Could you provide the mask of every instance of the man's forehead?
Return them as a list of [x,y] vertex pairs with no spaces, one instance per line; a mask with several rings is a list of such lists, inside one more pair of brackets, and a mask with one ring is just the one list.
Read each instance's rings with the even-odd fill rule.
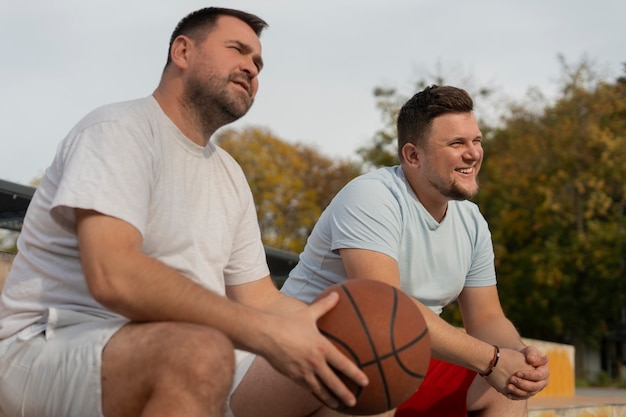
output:
[[481,134],[477,121],[473,112],[468,112],[466,113],[448,113],[434,118],[431,125],[431,137],[433,133],[436,134],[453,135],[472,136],[481,136]]

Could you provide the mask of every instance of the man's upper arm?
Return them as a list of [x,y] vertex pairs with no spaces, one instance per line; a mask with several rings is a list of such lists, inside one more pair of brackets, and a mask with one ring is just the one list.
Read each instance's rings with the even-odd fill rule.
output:
[[141,254],[142,237],[137,229],[125,221],[105,215],[93,210],[75,209],[77,234],[81,262],[88,287],[97,300],[100,291],[105,291],[108,280],[121,275],[120,271],[129,266],[130,260],[134,254]]
[[504,315],[500,302],[496,285],[481,287],[465,287],[457,299],[460,307],[465,327],[469,329],[482,324],[494,318],[502,318]]
[[380,252],[363,249],[345,248],[339,250],[347,274],[349,278],[363,278],[372,279],[385,282],[397,287],[400,285],[400,279],[398,265],[395,259],[387,255]]
[[261,309],[265,306],[273,301],[280,293],[274,284],[269,275],[261,279],[237,285],[226,285],[226,296],[230,299],[237,302],[254,308]]

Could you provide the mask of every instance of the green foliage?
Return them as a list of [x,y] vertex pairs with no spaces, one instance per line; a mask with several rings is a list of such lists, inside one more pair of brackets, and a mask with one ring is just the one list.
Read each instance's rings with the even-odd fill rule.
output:
[[17,253],[16,243],[19,233],[11,230],[0,229],[0,251],[3,252],[13,253]]
[[399,111],[402,105],[409,98],[399,95],[395,89],[391,88],[376,88],[373,93],[376,99],[376,105],[380,112],[385,126],[374,134],[371,145],[358,149],[357,152],[366,164],[372,167],[391,166],[398,164],[396,140],[397,135],[396,130],[396,122]]
[[495,131],[492,138],[484,143],[486,157],[481,174],[482,190],[477,200],[491,226],[498,262],[499,286],[504,309],[525,336],[574,343],[595,343],[619,322],[625,301],[625,273],[624,266],[626,242],[624,208],[626,201],[626,187],[623,180],[626,175],[626,86],[622,84],[608,84],[597,79],[587,64],[583,63],[574,69],[566,69],[561,96],[554,104],[545,108],[542,114],[534,114],[519,107],[513,109],[503,128]]
[[226,130],[217,137],[218,144],[233,156],[242,167],[254,196],[263,242],[269,246],[288,251],[299,252],[303,249],[307,238],[321,213],[341,187],[361,172],[353,163],[330,160],[309,147],[301,145],[292,145],[274,136],[268,131],[256,128],[248,128],[243,130]]

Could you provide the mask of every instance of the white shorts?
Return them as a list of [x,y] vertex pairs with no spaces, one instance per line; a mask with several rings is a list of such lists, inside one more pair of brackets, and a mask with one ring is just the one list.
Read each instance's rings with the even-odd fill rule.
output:
[[41,324],[27,328],[13,336],[0,342],[0,406],[6,415],[13,416],[44,417],[57,416],[102,417],[101,384],[101,362],[103,349],[112,335],[128,321],[120,319],[103,320],[93,319],[76,324],[56,328],[50,332],[33,331],[37,328],[41,329]]
[[[102,406],[101,374],[102,352],[111,337],[129,321],[122,319],[113,319],[105,320],[92,317],[76,324],[51,328],[50,322],[45,333],[41,325],[34,325],[5,340],[0,341],[0,415],[38,417],[63,416],[74,417],[103,417]],[[236,367],[231,394],[243,378],[256,355],[247,352],[236,350]],[[225,416],[233,416],[228,403]]]
[[234,391],[241,382],[243,378],[247,372],[256,356],[256,355],[249,352],[239,350],[235,350],[236,359],[235,374],[234,372],[233,384],[229,396],[229,401],[227,401],[226,408],[225,417],[234,417],[234,416],[230,407],[230,397]]

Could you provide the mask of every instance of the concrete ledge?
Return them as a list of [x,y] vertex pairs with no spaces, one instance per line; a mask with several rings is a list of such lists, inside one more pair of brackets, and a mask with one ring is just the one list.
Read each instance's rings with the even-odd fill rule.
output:
[[626,397],[597,397],[576,396],[572,397],[550,398],[534,398],[529,401],[529,417],[626,417]]

